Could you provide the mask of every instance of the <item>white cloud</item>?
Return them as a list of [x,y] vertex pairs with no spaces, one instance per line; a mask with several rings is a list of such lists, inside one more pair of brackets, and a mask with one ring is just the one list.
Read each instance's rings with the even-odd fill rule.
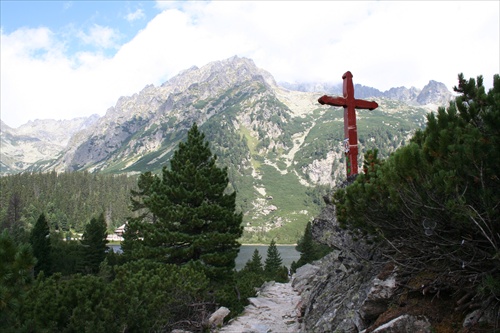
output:
[[125,19],[130,22],[131,22],[145,18],[145,14],[143,10],[139,8],[135,12],[131,12],[126,15],[125,14]]
[[87,33],[80,31],[77,33],[78,37],[86,44],[94,46],[101,48],[108,48],[115,47],[117,42],[120,38],[120,34],[115,30],[109,27],[104,27],[97,24],[92,25]]
[[355,82],[375,87],[382,90],[398,86],[415,86],[420,89],[431,79],[445,83],[449,89],[456,84],[457,74],[462,71],[467,78],[485,74],[485,85],[491,87],[492,75],[500,72],[499,2],[376,2],[304,1],[272,2],[215,1],[211,2],[156,2],[164,10],[154,18],[132,39],[122,45],[118,44],[120,36],[117,29],[95,25],[84,34],[78,34],[85,42],[101,48],[116,47],[117,51],[113,56],[106,56],[96,51],[83,51],[67,55],[64,41],[47,28],[21,29],[9,34],[2,33],[1,48],[1,119],[13,127],[35,118],[69,118],[96,113],[103,114],[119,97],[140,91],[147,84],[160,84],[184,69],[237,55],[253,59],[258,66],[269,71],[279,81],[297,81],[316,80],[340,82],[342,74],[348,70],[353,72]]

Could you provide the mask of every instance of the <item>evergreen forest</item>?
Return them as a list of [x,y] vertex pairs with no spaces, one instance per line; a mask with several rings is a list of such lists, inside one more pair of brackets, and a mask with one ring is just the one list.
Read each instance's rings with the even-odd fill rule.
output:
[[48,221],[51,231],[57,231],[69,238],[74,238],[83,233],[85,225],[92,219],[103,212],[108,229],[111,233],[115,228],[124,224],[130,212],[130,192],[137,187],[137,177],[124,175],[113,175],[98,173],[80,172],[62,173],[50,172],[48,173],[23,173],[0,177],[0,222],[3,229],[17,228],[29,232],[34,225],[40,214],[44,213]]

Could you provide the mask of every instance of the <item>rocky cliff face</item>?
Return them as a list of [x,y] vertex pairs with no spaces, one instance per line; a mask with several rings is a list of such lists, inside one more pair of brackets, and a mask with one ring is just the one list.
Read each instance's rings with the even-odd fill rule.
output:
[[[313,236],[332,247],[333,251],[319,262],[316,263],[317,273],[311,276],[303,288],[302,294],[303,332],[361,332],[373,324],[381,313],[386,312],[396,287],[396,272],[393,266],[386,265],[385,261],[376,246],[370,245],[363,240],[354,240],[352,236],[340,228],[336,220],[335,207],[329,204],[313,222]],[[300,270],[297,274],[305,274]]]

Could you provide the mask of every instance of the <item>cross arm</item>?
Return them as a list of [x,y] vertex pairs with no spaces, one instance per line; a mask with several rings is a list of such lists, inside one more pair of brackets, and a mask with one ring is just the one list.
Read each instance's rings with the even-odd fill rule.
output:
[[318,99],[318,102],[322,105],[326,105],[324,104],[335,106],[339,106],[346,107],[347,105],[347,101],[345,98],[341,97],[333,97],[326,95],[324,95]]
[[355,108],[372,110],[376,109],[378,107],[378,103],[377,103],[373,101],[369,101],[357,99],[355,101]]

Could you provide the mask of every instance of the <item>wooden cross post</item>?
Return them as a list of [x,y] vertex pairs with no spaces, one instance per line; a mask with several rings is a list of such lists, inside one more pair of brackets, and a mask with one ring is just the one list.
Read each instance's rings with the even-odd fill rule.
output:
[[372,110],[378,107],[377,103],[373,101],[367,101],[354,98],[354,88],[352,80],[353,75],[349,70],[342,76],[343,80],[343,97],[332,97],[325,95],[319,98],[318,102],[323,105],[325,104],[335,106],[340,106],[344,107],[344,126],[346,169],[347,177],[358,174],[358,164],[357,160],[358,150],[358,146],[356,120],[355,108],[360,109],[367,109]]

